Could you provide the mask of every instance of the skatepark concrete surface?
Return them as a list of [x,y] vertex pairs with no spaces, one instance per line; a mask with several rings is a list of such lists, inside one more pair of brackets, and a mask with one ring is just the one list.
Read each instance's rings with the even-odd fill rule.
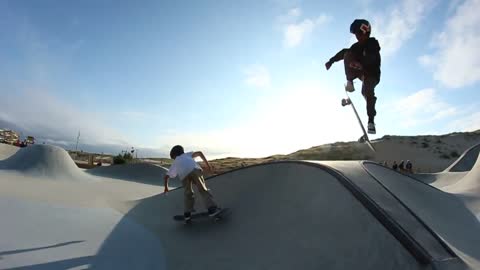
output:
[[[207,179],[207,184],[219,205],[230,208],[232,212],[217,224],[208,219],[197,220],[190,227],[174,221],[171,216],[183,213],[183,188],[177,188],[163,195],[162,178],[155,184],[156,175],[161,176],[165,169],[134,164],[103,171],[83,171],[71,165],[73,161],[63,149],[46,145],[25,147],[17,152],[2,153],[5,157],[0,164],[0,269],[294,269],[480,269],[480,224],[477,217],[480,212],[480,161],[475,153],[466,153],[459,158],[455,166],[469,169],[465,171],[445,171],[424,181],[415,175],[405,175],[370,161],[290,161],[270,163],[246,167]],[[200,198],[196,205],[197,211],[204,211]],[[439,179],[443,182],[442,187],[432,185]],[[457,176],[448,178],[453,172]]]
[[[130,164],[125,164],[120,166],[116,165],[110,166],[103,166],[94,168],[87,171],[91,175],[136,182],[141,183],[153,185],[163,185],[164,183],[163,179],[168,169],[161,166],[148,163],[134,163]],[[180,184],[177,178],[169,180],[169,186],[174,187],[178,187]]]
[[18,151],[20,148],[15,146],[6,144],[0,143],[0,160],[2,160],[9,157]]

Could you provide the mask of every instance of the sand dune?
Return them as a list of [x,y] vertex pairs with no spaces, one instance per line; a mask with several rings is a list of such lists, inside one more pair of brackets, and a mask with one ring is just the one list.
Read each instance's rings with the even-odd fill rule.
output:
[[[6,160],[0,161],[0,212],[4,218],[0,219],[0,269],[217,269],[470,269],[480,269],[480,224],[476,216],[480,213],[479,200],[480,162],[476,161],[468,172],[447,172],[436,178],[447,184],[441,189],[372,162],[352,161],[289,161],[275,162],[242,168],[209,178],[207,182],[219,204],[232,209],[232,214],[220,223],[198,222],[189,227],[172,220],[172,216],[182,212],[183,192],[181,188],[162,195],[161,185],[152,185],[166,172],[164,168],[142,164],[134,164],[122,167],[99,168],[87,173],[71,166],[73,162],[63,149],[49,146],[40,146],[20,151]],[[456,164],[466,163],[469,156],[476,155],[465,153]],[[198,211],[203,210],[202,201],[198,200],[196,207]]]

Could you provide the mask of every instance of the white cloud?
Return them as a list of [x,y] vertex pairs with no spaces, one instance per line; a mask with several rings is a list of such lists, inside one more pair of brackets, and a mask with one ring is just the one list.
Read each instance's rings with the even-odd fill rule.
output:
[[449,124],[449,127],[454,130],[467,132],[465,131],[472,131],[479,130],[480,128],[480,111],[476,111],[478,112],[471,113],[453,121]]
[[287,17],[293,19],[294,19],[298,18],[301,14],[301,9],[299,8],[295,8],[291,9],[288,13]]
[[436,50],[433,54],[428,56],[432,61],[427,67],[433,70],[435,80],[441,82],[444,86],[452,88],[458,88],[474,84],[480,80],[480,53],[477,51],[480,46],[480,17],[477,12],[480,10],[480,0],[467,0],[457,8],[454,14],[442,27],[443,30],[433,38],[432,45]]
[[152,120],[153,116],[145,112],[137,111],[124,111],[119,113],[121,115],[125,118],[129,118],[128,119],[141,121],[142,120]]
[[423,89],[397,101],[391,106],[393,115],[397,115],[402,120],[398,121],[401,126],[407,128],[429,123],[457,115],[459,113],[457,108],[443,101],[437,94],[436,90],[432,88],[426,88],[428,89]]
[[299,22],[296,22],[301,15],[301,11],[298,7],[289,11],[288,15],[285,17],[289,18],[289,23],[286,23],[283,29],[284,35],[284,45],[289,48],[295,47],[299,45],[317,28],[327,23],[331,20],[330,16],[323,14],[316,18],[306,18]]
[[81,132],[81,139],[83,143],[88,143],[92,145],[124,145],[128,144],[126,138],[111,128],[97,115],[75,109],[72,105],[50,95],[49,92],[34,90],[17,93],[11,93],[7,91],[0,101],[0,107],[2,111],[0,115],[0,123],[3,125],[8,125],[18,129],[23,132],[36,137],[48,142],[58,142],[61,144],[75,143],[79,129]]
[[244,71],[245,77],[246,75],[245,81],[247,85],[253,86],[259,88],[266,88],[270,87],[271,82],[270,73],[268,69],[265,66],[261,65],[254,65],[247,67]]
[[418,62],[423,66],[427,68],[431,68],[434,63],[434,58],[432,56],[428,55],[423,55],[418,58]]
[[[216,158],[228,156],[253,157],[263,157],[275,154],[287,154],[301,149],[332,142],[341,141],[350,141],[358,139],[362,133],[351,108],[340,106],[340,101],[343,95],[332,88],[319,82],[299,82],[279,90],[277,96],[269,96],[257,101],[261,105],[241,122],[236,123],[229,127],[202,132],[202,131],[184,135],[176,132],[158,137],[158,143],[169,145],[181,144],[190,149],[198,149],[212,154],[210,158]],[[365,114],[360,116],[365,119]]]
[[401,0],[394,6],[385,13],[374,16],[372,22],[372,35],[379,39],[382,49],[382,56],[388,56],[393,54],[399,50],[403,44],[409,40],[414,34],[424,18],[433,8],[437,0],[427,0],[423,1],[411,0]]
[[314,22],[309,19],[307,19],[302,22],[297,24],[291,24],[286,27],[285,32],[285,46],[290,47],[295,47],[299,45],[304,39],[304,38],[312,32],[314,28]]

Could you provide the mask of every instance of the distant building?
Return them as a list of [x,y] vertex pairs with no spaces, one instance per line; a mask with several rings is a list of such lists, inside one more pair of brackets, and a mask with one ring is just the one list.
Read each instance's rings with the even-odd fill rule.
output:
[[19,133],[16,132],[12,130],[2,129],[0,129],[0,142],[2,143],[13,144],[19,141]]
[[26,140],[25,140],[27,144],[35,144],[35,138],[32,136],[27,136]]

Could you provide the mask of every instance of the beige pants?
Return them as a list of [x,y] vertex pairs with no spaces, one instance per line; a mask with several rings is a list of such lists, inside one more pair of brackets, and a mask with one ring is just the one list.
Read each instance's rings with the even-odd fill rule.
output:
[[195,184],[201,197],[203,198],[203,201],[207,209],[211,207],[215,207],[216,203],[213,201],[213,197],[207,188],[204,179],[202,171],[198,169],[196,169],[193,171],[182,180],[182,182],[184,189],[184,198],[185,212],[193,212],[195,202],[194,195],[193,185]]

